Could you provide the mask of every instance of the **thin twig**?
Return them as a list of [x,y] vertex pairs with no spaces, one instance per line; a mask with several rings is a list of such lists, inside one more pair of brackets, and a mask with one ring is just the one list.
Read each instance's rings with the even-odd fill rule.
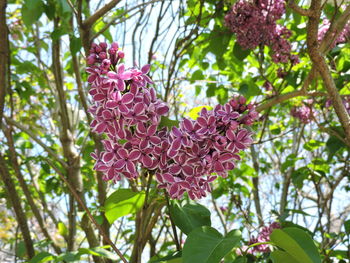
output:
[[16,127],[27,134],[36,142],[51,156],[63,166],[64,168],[68,168],[68,166],[65,161],[64,161],[50,148],[43,142],[38,138],[37,138],[33,132],[14,120],[9,118],[5,116],[5,118],[6,122]]
[[119,3],[119,0],[113,0],[111,1],[98,10],[92,15],[84,21],[83,20],[82,26],[85,28],[89,28],[100,18],[108,12],[113,8]]
[[78,194],[73,187],[68,181],[61,171],[55,169],[55,165],[48,159],[45,160],[56,170],[56,171],[59,176],[65,183],[68,187],[70,191],[73,195],[76,200],[81,206],[84,209],[92,223],[95,225],[98,230],[100,234],[104,239],[113,249],[118,255],[124,263],[128,263],[128,262],[121,252],[106,234],[102,228],[97,222],[93,216],[92,215],[88,208],[81,199]]
[[174,235],[174,238],[177,251],[181,251],[181,247],[178,237],[176,227],[173,221],[170,211],[170,204],[168,194],[164,189],[164,193],[166,200],[166,202],[169,213],[169,217],[171,224]]

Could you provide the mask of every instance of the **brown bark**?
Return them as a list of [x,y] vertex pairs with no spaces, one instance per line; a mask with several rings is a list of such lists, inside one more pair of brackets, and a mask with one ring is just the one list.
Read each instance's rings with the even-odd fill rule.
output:
[[[87,118],[88,123],[91,123],[92,119],[90,114],[88,111],[88,105],[81,77],[81,73],[80,71],[78,57],[74,54],[72,54],[72,59],[74,72],[77,84],[77,86],[80,102],[83,108]],[[96,177],[98,192],[98,200],[100,205],[103,206],[107,195],[106,190],[107,184],[103,181],[101,172],[96,172]],[[93,139],[96,149],[100,152],[102,151],[103,147],[101,142],[102,138],[98,135],[94,133],[90,132],[89,136]],[[108,221],[105,216],[104,212],[101,212],[101,215],[103,218],[102,228],[108,237],[110,236],[109,232],[110,228]],[[103,241],[104,245],[108,245],[104,239]]]
[[20,166],[18,162],[17,155],[12,135],[11,128],[7,128],[6,130],[4,129],[5,136],[6,136],[9,148],[10,155],[10,159],[12,163],[12,166],[15,172],[15,174],[21,187],[31,209],[39,225],[41,230],[46,238],[53,243],[51,243],[51,244],[57,254],[63,253],[62,252],[60,248],[51,237],[47,230],[46,226],[37,206],[36,205],[32,196],[32,194],[29,189],[20,169]]
[[0,38],[0,125],[1,127],[5,101],[5,97],[6,91],[8,87],[8,78],[9,58],[10,54],[9,50],[8,33],[8,28],[6,22],[6,11],[7,1],[5,0],[0,0],[0,33],[1,31]]
[[[58,95],[58,100],[60,107],[60,121],[61,125],[60,134],[60,139],[63,150],[63,154],[66,160],[68,167],[66,171],[67,180],[74,189],[81,201],[85,204],[85,197],[83,191],[83,186],[82,177],[80,171],[80,163],[81,159],[75,147],[74,136],[74,132],[68,112],[66,94],[64,88],[64,82],[61,62],[60,49],[60,40],[53,40],[52,49],[53,68],[56,88]],[[98,247],[100,243],[96,235],[88,218],[84,216],[81,222],[81,226],[86,235],[90,247]],[[69,248],[74,251],[75,229],[72,228],[75,224],[76,216],[71,215],[69,218],[71,222],[68,223],[72,226],[70,237]],[[93,256],[95,263],[102,263],[104,259]],[[55,18],[54,23],[55,28],[58,28],[59,24],[59,18]],[[73,214],[75,202],[70,202],[71,204],[70,210]],[[78,211],[84,211],[84,209],[79,202],[78,205]]]
[[0,152],[0,177],[4,183],[7,195],[11,203],[15,213],[18,223],[19,227],[21,230],[23,237],[27,253],[29,259],[33,258],[35,254],[33,243],[33,240],[31,239],[30,230],[29,230],[27,217],[21,205],[21,200],[16,190],[15,184],[11,176],[4,158]]
[[317,0],[312,0],[310,8],[313,14],[309,19],[307,27],[307,45],[309,56],[313,63],[323,80],[327,92],[333,103],[334,108],[337,115],[345,133],[345,140],[349,146],[350,144],[350,118],[342,102],[342,100],[337,89],[333,78],[332,78],[330,70],[322,53],[319,48],[318,36],[318,28],[321,12],[321,1]]

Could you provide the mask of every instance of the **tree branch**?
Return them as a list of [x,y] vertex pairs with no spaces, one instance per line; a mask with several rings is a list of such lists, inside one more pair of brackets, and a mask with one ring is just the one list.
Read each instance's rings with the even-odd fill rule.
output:
[[95,218],[93,216],[90,211],[74,188],[67,179],[53,163],[48,159],[46,161],[54,168],[59,176],[64,182],[67,186],[69,190],[72,194],[76,200],[86,213],[88,217],[91,221],[96,227],[101,235],[108,243],[113,249],[121,259],[124,263],[128,263],[127,261],[121,252],[110,239],[105,233],[102,228],[97,222]]
[[37,138],[33,132],[14,120],[9,118],[5,116],[5,119],[7,123],[12,125],[16,127],[27,134],[36,142],[52,157],[57,161],[65,168],[69,167],[68,166],[67,163],[60,158],[56,153],[43,142],[38,138]]
[[18,161],[12,134],[11,129],[11,127],[8,128],[4,127],[5,128],[4,133],[7,139],[9,149],[10,157],[15,174],[17,178],[22,189],[26,199],[39,225],[41,230],[46,238],[50,241],[52,246],[57,254],[58,254],[62,253],[61,249],[51,237],[47,230],[47,228],[44,223],[44,221],[40,213],[38,208],[35,203],[31,193],[23,176]]
[[295,97],[302,96],[309,96],[313,97],[320,96],[327,96],[327,93],[321,92],[307,92],[303,89],[299,90],[293,91],[292,92],[283,94],[278,96],[274,97],[266,102],[256,107],[256,111],[261,112],[278,104],[288,100]]
[[16,190],[15,182],[12,179],[4,158],[0,152],[0,177],[4,183],[7,194],[10,201],[15,212],[16,217],[23,236],[27,254],[30,259],[34,257],[35,253],[33,242],[29,230],[27,217],[21,205],[21,200]]
[[113,0],[111,1],[98,10],[92,15],[84,21],[82,23],[82,27],[85,28],[89,28],[100,18],[108,12],[113,8],[119,3],[119,0]]
[[318,40],[317,33],[318,35],[318,27],[321,11],[321,4],[319,0],[312,0],[310,9],[315,13],[315,16],[309,17],[307,29],[307,46],[309,55],[314,65],[320,74],[323,80],[324,84],[331,99],[332,100],[335,111],[344,130],[347,143],[348,145],[350,142],[350,119],[349,115],[346,110],[335,84],[328,66],[323,55],[322,54],[319,49]]
[[2,32],[0,35],[0,125],[1,127],[2,122],[4,106],[5,102],[5,96],[9,83],[9,74],[8,76],[9,70],[9,51],[8,32],[8,28],[6,22],[6,11],[7,1],[5,0],[0,0],[0,32]]
[[342,31],[346,25],[350,18],[350,5],[348,5],[346,9],[344,11],[336,20],[332,22],[323,39],[320,45],[319,49],[321,53],[326,54],[332,47],[332,45]]
[[312,11],[308,9],[305,9],[297,5],[294,0],[289,0],[288,2],[288,6],[297,13],[303,16],[307,16],[309,17],[313,15]]

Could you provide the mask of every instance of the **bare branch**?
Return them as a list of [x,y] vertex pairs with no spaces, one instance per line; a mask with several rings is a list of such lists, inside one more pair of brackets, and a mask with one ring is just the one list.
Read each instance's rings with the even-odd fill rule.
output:
[[323,55],[322,54],[319,49],[318,40],[317,33],[318,35],[318,27],[321,11],[321,4],[319,0],[313,0],[310,8],[316,15],[309,18],[307,29],[307,42],[308,52],[311,59],[314,65],[320,74],[323,80],[325,86],[329,95],[332,100],[335,111],[344,130],[345,134],[346,141],[350,142],[350,119],[349,115],[346,110],[341,98],[336,87],[334,80],[331,75],[331,73]]
[[98,10],[92,15],[84,21],[83,20],[82,27],[85,28],[89,28],[100,18],[108,12],[113,8],[119,3],[119,0],[112,0],[104,6]]
[[350,5],[348,5],[344,12],[334,21],[333,21],[325,35],[321,43],[319,48],[320,52],[324,54],[328,52],[332,47],[332,45],[342,31],[349,20],[350,18]]
[[27,134],[36,142],[52,157],[57,161],[65,168],[69,167],[68,166],[64,160],[63,160],[50,148],[42,141],[37,137],[35,135],[32,131],[28,129],[19,123],[10,118],[7,118],[5,115],[5,118],[6,122],[16,127]]
[[110,239],[105,233],[102,228],[97,222],[95,218],[93,216],[88,208],[83,201],[79,196],[79,195],[74,188],[67,179],[53,163],[48,159],[45,160],[56,170],[56,171],[59,176],[64,182],[68,187],[69,190],[72,194],[76,200],[86,213],[88,217],[91,221],[96,227],[101,235],[108,243],[118,255],[124,263],[128,263],[127,261],[121,252]]
[[11,176],[5,161],[4,157],[0,153],[0,177],[4,183],[7,194],[10,201],[15,212],[18,223],[22,233],[25,245],[29,258],[33,258],[35,254],[34,248],[33,241],[30,234],[27,217],[21,205],[21,200],[16,190],[15,184]]
[[320,96],[327,96],[327,94],[323,92],[310,92],[308,93],[303,89],[299,90],[277,96],[258,106],[256,107],[256,111],[260,112],[276,105],[283,102],[295,97],[302,96],[309,96],[313,97]]
[[39,225],[41,230],[46,238],[49,240],[56,253],[60,254],[62,252],[60,248],[55,241],[48,232],[43,219],[36,204],[35,203],[32,195],[21,171],[19,162],[18,161],[17,154],[14,143],[12,132],[12,127],[6,128],[5,126],[4,133],[7,139],[9,150],[9,154],[13,169],[25,196],[32,211]]
[[[92,41],[100,35],[104,33],[109,27],[116,23],[117,20],[119,20],[118,24],[125,21],[129,19],[140,12],[141,12],[141,6],[143,11],[148,5],[158,2],[165,1],[163,0],[153,0],[143,3],[142,3],[131,8],[122,13],[122,14],[115,17],[109,22],[99,31],[90,38],[90,41]],[[139,7],[140,9],[135,12],[136,13],[130,15],[131,11],[138,9]],[[128,14],[128,17],[126,17],[126,14]]]
[[313,12],[311,10],[307,9],[305,9],[297,5],[294,0],[289,0],[288,2],[288,6],[297,13],[303,16],[307,16],[309,17],[313,15]]
[[5,100],[5,96],[9,83],[8,79],[9,77],[9,55],[8,28],[6,22],[6,11],[7,1],[5,0],[0,0],[0,32],[2,32],[0,35],[0,125],[1,127]]

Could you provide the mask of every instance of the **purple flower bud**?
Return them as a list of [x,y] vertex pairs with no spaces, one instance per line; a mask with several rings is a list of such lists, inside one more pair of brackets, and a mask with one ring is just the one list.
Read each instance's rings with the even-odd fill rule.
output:
[[102,52],[102,48],[98,45],[95,47],[96,53],[98,53]]
[[119,50],[117,53],[117,56],[121,59],[123,59],[125,55],[123,51]]
[[100,52],[99,54],[99,58],[103,60],[107,58],[107,54],[104,52]]
[[113,42],[111,45],[112,49],[117,50],[119,49],[119,46],[117,42]]
[[111,47],[108,51],[109,54],[111,55],[115,55],[116,53],[116,49],[112,48]]
[[96,55],[94,54],[92,54],[88,56],[87,60],[87,64],[89,65],[93,65],[96,61]]
[[103,42],[99,43],[99,45],[102,49],[103,50],[105,51],[106,50],[108,45],[107,44],[106,42]]

